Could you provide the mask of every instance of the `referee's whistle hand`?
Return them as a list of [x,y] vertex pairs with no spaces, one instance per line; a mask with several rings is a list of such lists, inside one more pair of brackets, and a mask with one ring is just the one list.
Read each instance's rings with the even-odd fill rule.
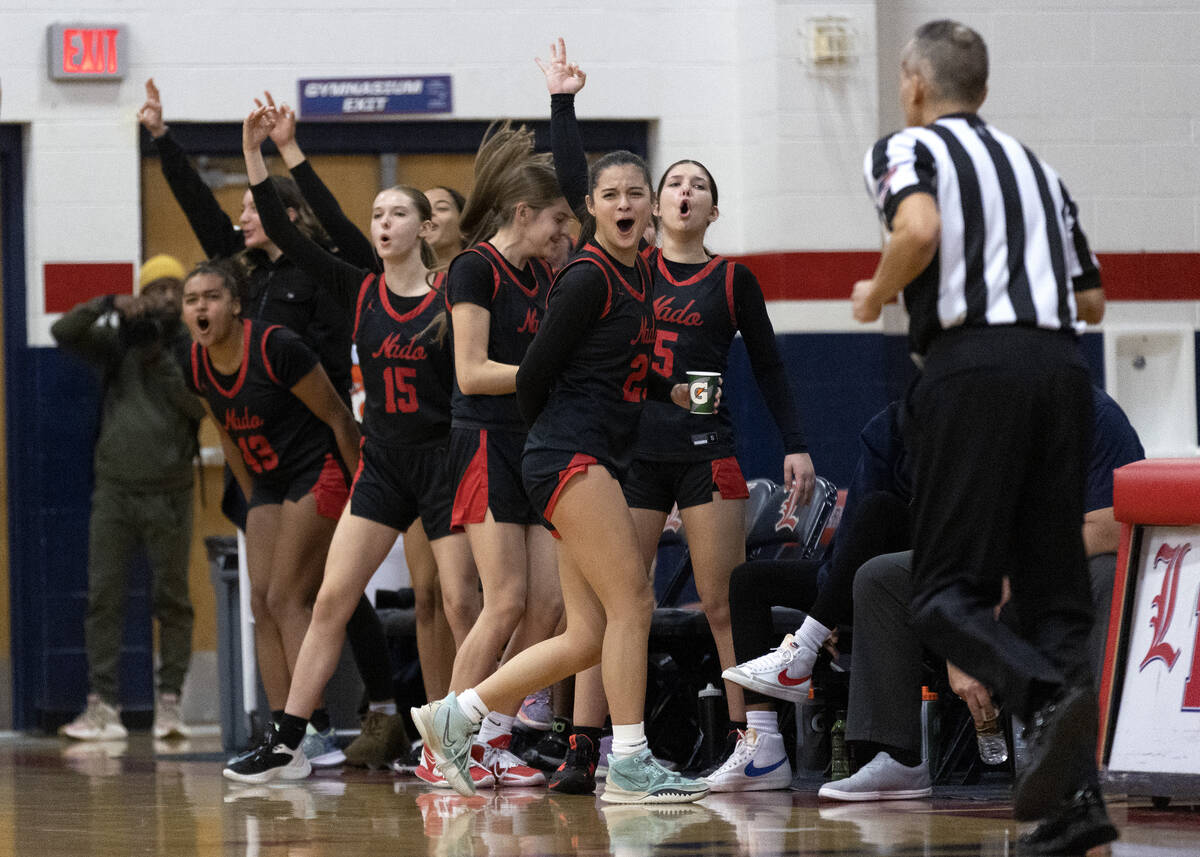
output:
[[882,305],[874,295],[874,280],[861,280],[855,283],[852,292],[852,311],[854,319],[862,323],[869,323],[878,320],[882,311]]

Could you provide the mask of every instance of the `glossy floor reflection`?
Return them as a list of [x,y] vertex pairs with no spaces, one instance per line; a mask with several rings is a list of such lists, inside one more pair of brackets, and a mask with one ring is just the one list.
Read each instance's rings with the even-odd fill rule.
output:
[[[900,857],[1009,857],[1019,831],[1002,788],[936,790],[934,800],[877,804],[818,805],[814,791],[712,795],[700,803],[672,808],[604,805],[594,798],[549,795],[544,789],[503,790],[469,798],[427,790],[416,780],[363,771],[325,772],[298,783],[242,786],[221,778],[217,738],[170,745],[137,735],[124,742],[68,745],[54,738],[0,737],[0,854],[112,857],[136,854],[231,857],[425,855],[472,857],[522,855],[724,855],[742,857],[777,855],[896,855]],[[1146,802],[1113,800],[1112,811],[1123,838],[1110,849],[1114,857],[1200,854],[1200,812],[1185,806],[1156,812]]]

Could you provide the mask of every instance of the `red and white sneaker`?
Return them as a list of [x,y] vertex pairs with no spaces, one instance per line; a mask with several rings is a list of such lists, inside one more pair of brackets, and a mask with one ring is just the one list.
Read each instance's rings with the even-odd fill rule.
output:
[[800,702],[806,699],[811,685],[811,673],[817,653],[801,644],[793,635],[788,634],[778,648],[760,657],[727,669],[722,674],[722,678],[746,688],[768,696],[794,702]]
[[485,743],[472,745],[472,757],[494,775],[496,784],[502,786],[514,787],[543,785],[546,781],[545,775],[542,771],[524,764],[521,759],[510,751],[512,736],[509,732],[495,737]]
[[[437,768],[433,755],[426,746],[422,753],[421,762],[414,771],[414,775],[434,788],[447,789],[452,788]],[[472,749],[472,762],[469,769],[473,781],[477,789],[485,787],[491,787],[495,785],[496,779],[492,772],[480,764],[483,754],[481,749],[477,755],[475,751],[479,745],[474,745]]]

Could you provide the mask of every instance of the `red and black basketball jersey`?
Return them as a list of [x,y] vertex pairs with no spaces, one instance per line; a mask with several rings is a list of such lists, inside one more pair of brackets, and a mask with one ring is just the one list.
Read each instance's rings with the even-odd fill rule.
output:
[[601,288],[608,297],[596,321],[572,348],[569,358],[554,379],[545,404],[531,428],[526,449],[541,448],[586,453],[625,469],[629,464],[639,419],[645,402],[655,328],[651,298],[651,275],[645,260],[638,256],[634,269],[622,266],[597,245],[589,243],[559,272],[549,297],[546,319],[547,336],[557,329],[570,329],[570,323],[558,325],[558,314],[569,315],[576,303],[572,294]]
[[332,430],[291,392],[291,388],[318,365],[318,357],[296,334],[286,328],[247,319],[243,321],[243,356],[238,374],[228,375],[216,371],[206,350],[193,342],[190,356],[189,387],[206,399],[215,417],[241,451],[243,459],[253,479],[286,482],[329,453],[338,454]]
[[[546,298],[552,279],[551,269],[542,259],[531,259],[522,271],[515,270],[491,243],[482,242],[461,253],[451,264],[447,278],[447,303],[451,307],[461,302],[475,303],[490,312],[488,358],[500,363],[519,365],[535,335],[546,307]],[[524,432],[525,428],[516,404],[515,395],[468,395],[461,393],[455,377],[451,409],[455,426],[470,428],[490,428]]]
[[391,447],[424,445],[444,440],[449,434],[452,361],[448,343],[439,343],[429,327],[443,309],[443,275],[439,275],[432,289],[422,297],[401,297],[389,292],[383,274],[368,274],[360,287],[355,316],[354,335],[366,397],[363,432],[369,441]]
[[[646,257],[653,274],[653,303],[656,325],[652,371],[676,383],[687,383],[687,371],[709,371],[725,375],[729,350],[738,328],[734,296],[734,281],[739,265],[717,255],[705,263],[677,263],[666,260],[659,248],[652,248]],[[652,460],[709,460],[734,455],[733,425],[728,407],[710,415],[698,415],[668,403],[650,401],[643,413],[635,451],[636,458]]]

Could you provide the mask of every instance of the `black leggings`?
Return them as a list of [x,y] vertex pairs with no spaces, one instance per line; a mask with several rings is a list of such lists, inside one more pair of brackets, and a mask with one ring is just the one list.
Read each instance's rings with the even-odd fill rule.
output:
[[355,663],[365,686],[369,701],[380,702],[391,700],[395,694],[393,686],[393,671],[386,637],[381,621],[364,593],[360,598],[355,610],[346,626],[346,631]]
[[[804,611],[827,627],[850,623],[853,615],[853,582],[855,573],[862,564],[876,556],[908,549],[911,545],[908,504],[892,493],[879,491],[863,497],[849,530],[837,536],[840,543],[834,553],[828,578],[819,584],[818,572],[824,563],[816,560],[776,560],[744,562],[732,571],[730,586],[730,613],[736,660],[741,663],[764,654],[775,645],[777,637],[771,618],[771,606],[781,606]],[[747,689],[744,697],[749,705],[768,702],[769,698]]]

